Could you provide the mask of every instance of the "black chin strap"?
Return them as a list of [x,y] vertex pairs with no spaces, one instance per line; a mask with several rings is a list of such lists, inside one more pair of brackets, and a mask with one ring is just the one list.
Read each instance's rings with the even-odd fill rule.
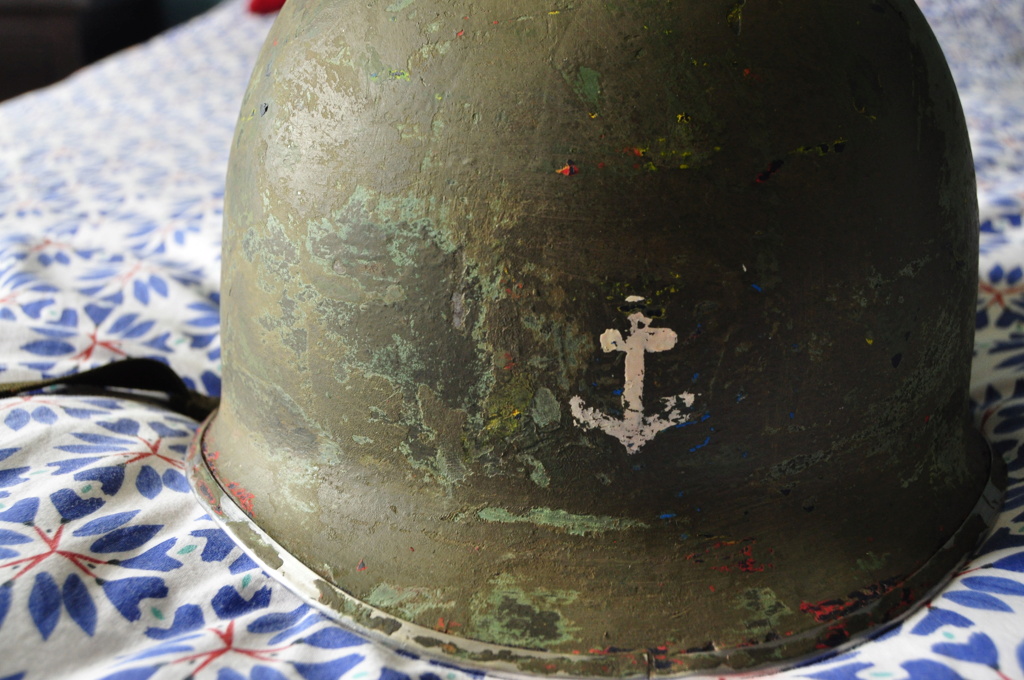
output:
[[[188,388],[180,376],[167,365],[153,359],[129,358],[75,374],[48,379],[0,383],[0,398],[10,397],[56,385],[67,386],[69,393],[88,393],[136,400],[159,405],[196,420],[203,420],[219,405],[219,399],[201,394]],[[164,393],[167,397],[163,399],[153,393]],[[148,393],[140,393],[126,390],[141,390]]]

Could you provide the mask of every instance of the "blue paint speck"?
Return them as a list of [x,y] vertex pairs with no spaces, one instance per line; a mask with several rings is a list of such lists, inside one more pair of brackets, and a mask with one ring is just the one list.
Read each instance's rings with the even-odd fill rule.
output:
[[751,288],[760,293],[762,290],[761,286],[760,286],[756,284],[751,284]]
[[789,418],[792,419],[796,418],[795,417],[795,412],[790,412],[789,414]]
[[707,436],[703,442],[689,449],[690,452],[693,452],[708,445],[710,441],[710,436]]
[[664,513],[658,516],[658,519],[662,519],[664,520],[673,518],[677,516],[676,513],[668,512],[669,513]]
[[617,390],[613,390],[612,394],[616,396],[618,396],[622,395],[624,390],[622,389],[615,389]]

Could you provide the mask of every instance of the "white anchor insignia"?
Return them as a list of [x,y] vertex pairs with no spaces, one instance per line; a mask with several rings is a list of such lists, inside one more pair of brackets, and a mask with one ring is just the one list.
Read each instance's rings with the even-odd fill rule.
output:
[[[628,317],[631,325],[629,334],[625,339],[617,329],[609,329],[600,335],[601,349],[606,352],[621,351],[625,353],[625,381],[622,397],[624,412],[621,419],[616,419],[594,408],[586,407],[580,395],[570,398],[570,409],[578,425],[586,429],[597,428],[619,440],[625,447],[628,454],[634,454],[662,431],[689,421],[692,414],[680,412],[680,404],[688,408],[693,405],[696,394],[687,392],[663,398],[665,413],[645,416],[642,397],[645,368],[645,353],[650,352],[661,352],[674,348],[679,337],[671,328],[650,328],[652,320],[637,310]],[[640,302],[643,298],[630,296],[626,302]]]

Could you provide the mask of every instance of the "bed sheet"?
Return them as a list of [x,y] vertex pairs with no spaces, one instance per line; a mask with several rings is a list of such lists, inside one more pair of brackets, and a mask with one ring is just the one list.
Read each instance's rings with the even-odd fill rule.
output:
[[[105,60],[50,88],[0,105],[0,381],[65,374],[127,356],[151,356],[167,362],[200,392],[219,392],[218,292],[221,212],[228,147],[249,71],[273,17],[250,15],[241,0],[232,0],[167,34]],[[183,471],[183,456],[197,423],[157,407],[119,399],[48,394],[0,400],[0,680],[51,678],[147,678],[449,680],[484,676],[363,640],[313,609],[267,575],[227,538],[190,495]],[[1024,4],[1017,0],[919,0],[950,59],[968,118],[979,179],[982,245],[973,394],[978,422],[992,445],[1009,462],[1010,487],[996,527],[969,566],[923,608],[894,629],[854,649],[776,677],[829,680],[883,678],[1024,678],[1024,195]]]

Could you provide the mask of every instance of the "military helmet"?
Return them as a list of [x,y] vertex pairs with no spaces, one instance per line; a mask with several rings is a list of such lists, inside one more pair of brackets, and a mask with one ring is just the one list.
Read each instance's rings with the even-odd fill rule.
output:
[[544,674],[633,676],[772,667],[841,646],[926,599],[974,547],[999,494],[990,451],[971,426],[967,397],[976,287],[977,211],[972,161],[961,107],[940,49],[913,0],[598,2],[403,0],[290,0],[272,28],[245,95],[229,164],[223,255],[223,401],[191,447],[192,483],[235,538],[296,590],[373,636],[473,667]]

